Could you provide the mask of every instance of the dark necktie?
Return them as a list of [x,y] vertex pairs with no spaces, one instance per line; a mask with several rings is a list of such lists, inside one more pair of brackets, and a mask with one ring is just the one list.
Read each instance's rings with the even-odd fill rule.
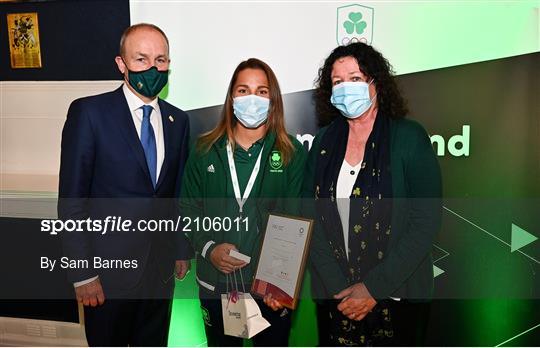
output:
[[153,186],[155,189],[156,183],[157,159],[156,141],[153,128],[150,122],[150,117],[153,107],[149,105],[142,105],[143,112],[143,116],[141,128],[141,141],[144,151],[147,163]]

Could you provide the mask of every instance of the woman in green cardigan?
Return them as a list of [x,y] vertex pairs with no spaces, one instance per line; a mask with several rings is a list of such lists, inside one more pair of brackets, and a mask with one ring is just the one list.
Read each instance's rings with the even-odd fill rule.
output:
[[[213,130],[201,136],[188,159],[183,178],[181,201],[182,216],[190,217],[192,221],[205,218],[223,222],[230,218],[231,223],[214,224],[209,228],[192,223],[188,236],[197,255],[197,279],[207,339],[209,346],[242,346],[242,339],[224,335],[220,295],[227,292],[227,276],[231,279],[235,276],[238,283],[244,281],[244,288],[250,291],[268,214],[274,212],[298,214],[298,199],[301,195],[303,176],[307,154],[302,145],[294,138],[286,133],[282,98],[277,79],[269,66],[258,59],[252,58],[239,64],[233,74],[227,93],[220,122]],[[268,298],[263,301],[257,300],[263,315],[272,325],[255,336],[252,342],[257,346],[287,346],[290,327],[291,313],[285,310],[277,310],[282,307],[276,300]],[[229,255],[232,249],[252,258],[250,264]]]
[[418,123],[403,118],[407,112],[405,103],[399,92],[386,59],[372,47],[361,42],[338,47],[329,55],[320,71],[314,96],[318,118],[325,127],[321,129],[314,140],[308,159],[304,188],[305,196],[314,198],[311,214],[316,220],[311,252],[311,269],[313,293],[316,299],[320,342],[323,346],[358,345],[420,345],[426,328],[433,285],[433,271],[431,253],[432,243],[440,227],[441,209],[441,178],[439,166],[426,131]]

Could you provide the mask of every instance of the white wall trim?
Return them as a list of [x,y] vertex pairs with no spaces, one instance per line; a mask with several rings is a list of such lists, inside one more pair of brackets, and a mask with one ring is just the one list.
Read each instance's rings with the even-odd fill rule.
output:
[[84,331],[84,326],[78,323],[29,319],[5,317],[0,317],[0,346],[88,346]]
[[[61,133],[70,103],[74,100],[82,97],[94,95],[114,90],[120,86],[123,81],[117,80],[110,81],[0,81],[0,174],[35,175],[58,175],[60,158]],[[33,190],[28,187],[22,190]]]

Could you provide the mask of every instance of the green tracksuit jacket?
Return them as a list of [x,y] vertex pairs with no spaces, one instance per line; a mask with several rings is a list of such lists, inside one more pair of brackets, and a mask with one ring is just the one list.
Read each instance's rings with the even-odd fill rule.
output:
[[[201,289],[214,293],[217,285],[226,283],[226,276],[212,265],[209,259],[210,254],[215,246],[221,243],[230,243],[235,245],[240,252],[251,257],[251,263],[241,270],[246,285],[251,284],[260,252],[260,248],[269,213],[299,214],[298,202],[301,195],[304,170],[307,154],[303,146],[290,135],[295,151],[287,166],[276,161],[275,134],[269,132],[264,139],[264,144],[261,160],[260,170],[250,195],[244,206],[244,211],[240,220],[240,230],[234,221],[239,215],[239,208],[234,194],[228,162],[225,136],[217,141],[207,153],[194,147],[188,159],[183,177],[180,205],[182,216],[191,219],[191,225],[186,233],[197,255],[197,281]],[[232,226],[219,226],[219,224],[201,224],[201,219],[205,217],[219,221],[227,217],[232,219]],[[239,172],[240,189],[243,194],[247,179],[242,183]],[[194,221],[199,216],[199,229]],[[248,218],[248,228],[244,222],[244,218]]]

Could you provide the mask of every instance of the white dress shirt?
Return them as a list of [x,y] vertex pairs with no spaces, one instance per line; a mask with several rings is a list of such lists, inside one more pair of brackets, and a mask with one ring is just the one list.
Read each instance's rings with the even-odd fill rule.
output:
[[[156,141],[157,159],[156,180],[159,178],[160,172],[164,159],[164,146],[163,125],[161,113],[158,102],[157,96],[153,101],[148,104],[153,108],[153,110],[150,116],[150,122],[154,131]],[[142,106],[146,104],[129,89],[125,83],[123,86],[123,91],[127,101],[139,138],[140,140],[143,113]]]
[[343,232],[344,242],[347,259],[349,258],[349,248],[348,244],[350,207],[350,196],[352,193],[354,185],[361,167],[362,161],[353,167],[344,159],[338,177],[336,190],[337,206],[342,226]]
[[[164,147],[163,124],[157,97],[148,104],[154,109],[150,115],[150,122],[154,131],[156,142],[157,159],[156,180],[158,180],[165,155]],[[143,113],[142,106],[146,104],[129,89],[125,83],[122,88],[139,138],[140,140]],[[82,286],[99,278],[96,276],[91,278],[74,283],[74,287]]]

